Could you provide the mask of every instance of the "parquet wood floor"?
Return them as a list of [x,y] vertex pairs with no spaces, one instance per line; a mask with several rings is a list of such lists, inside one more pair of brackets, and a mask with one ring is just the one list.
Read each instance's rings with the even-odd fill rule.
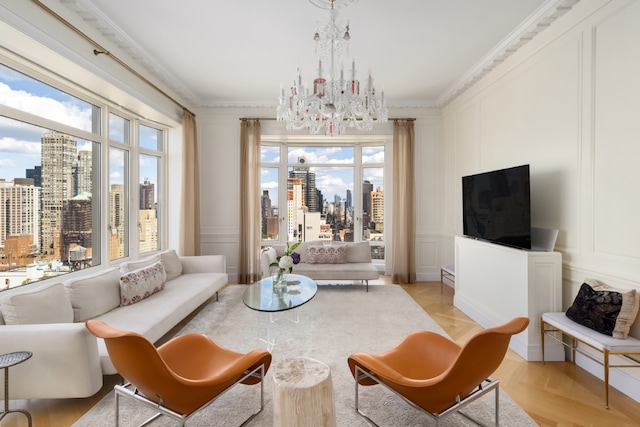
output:
[[[501,387],[542,427],[640,427],[640,404],[611,387],[610,408],[605,410],[603,396],[603,382],[582,369],[568,362],[555,362],[543,364],[538,362],[527,362],[511,350],[494,375],[500,382]],[[440,293],[440,282],[421,282],[416,284],[401,285],[428,314],[434,318],[453,339],[462,344],[482,328],[453,306],[453,288],[444,286],[444,294]],[[10,402],[10,408],[24,408],[32,414],[35,427],[63,427],[70,426],[104,396],[118,380],[117,376],[105,377],[105,384],[100,392],[88,399],[65,399],[15,400]],[[11,414],[1,421],[0,427],[21,427],[26,425],[25,417]],[[189,320],[191,316],[166,335],[171,336]]]

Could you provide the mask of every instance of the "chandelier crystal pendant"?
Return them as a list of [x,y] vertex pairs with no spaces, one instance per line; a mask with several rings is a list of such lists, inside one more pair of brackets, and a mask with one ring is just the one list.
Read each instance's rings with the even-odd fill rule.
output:
[[[281,85],[279,103],[277,110],[277,119],[286,123],[287,130],[309,129],[309,133],[315,135],[324,133],[327,137],[345,134],[347,126],[362,131],[372,131],[374,123],[385,123],[388,118],[383,89],[378,100],[370,73],[362,91],[355,67],[355,60],[351,60],[351,70],[344,71],[344,58],[347,54],[350,37],[349,24],[337,24],[337,9],[358,0],[309,0],[313,5],[330,10],[329,22],[318,27],[313,38],[316,43],[316,53],[318,57],[318,76],[313,81],[312,91],[303,83],[299,67],[287,97],[285,90]],[[323,60],[328,62],[329,68],[323,67]]]

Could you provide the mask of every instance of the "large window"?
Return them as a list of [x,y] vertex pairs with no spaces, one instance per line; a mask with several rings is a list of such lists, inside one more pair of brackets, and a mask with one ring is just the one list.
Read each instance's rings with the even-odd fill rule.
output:
[[[75,90],[57,88],[58,82],[44,82],[0,63],[0,290],[94,266],[133,255],[132,250],[139,253],[159,250],[158,196],[165,159],[164,149],[166,131],[156,125],[152,126],[127,112],[118,111],[106,102],[87,99],[84,95],[74,95]],[[132,209],[132,201],[140,209]]]
[[360,143],[336,145],[327,145],[263,143],[261,150],[261,223],[263,244],[268,244],[298,241],[370,241],[372,246],[372,257],[383,261],[385,244],[384,234],[385,222],[384,187],[385,146]]

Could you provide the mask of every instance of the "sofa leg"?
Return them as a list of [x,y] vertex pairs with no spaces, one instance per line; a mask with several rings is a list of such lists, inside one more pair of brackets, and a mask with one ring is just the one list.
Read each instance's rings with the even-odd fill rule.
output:
[[368,279],[364,280],[364,281],[366,284],[366,292],[368,292],[368,288],[369,282],[368,284]]
[[217,292],[216,290],[215,297],[216,303],[219,299],[218,290]]

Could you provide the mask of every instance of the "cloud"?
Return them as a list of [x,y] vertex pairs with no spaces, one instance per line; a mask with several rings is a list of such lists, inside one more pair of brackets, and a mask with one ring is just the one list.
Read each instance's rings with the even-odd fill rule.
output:
[[83,102],[69,96],[67,101],[63,101],[47,97],[40,96],[21,90],[15,90],[4,83],[0,82],[0,102],[7,106],[43,117],[80,129],[87,131],[91,131],[92,117],[92,109],[89,104]]

